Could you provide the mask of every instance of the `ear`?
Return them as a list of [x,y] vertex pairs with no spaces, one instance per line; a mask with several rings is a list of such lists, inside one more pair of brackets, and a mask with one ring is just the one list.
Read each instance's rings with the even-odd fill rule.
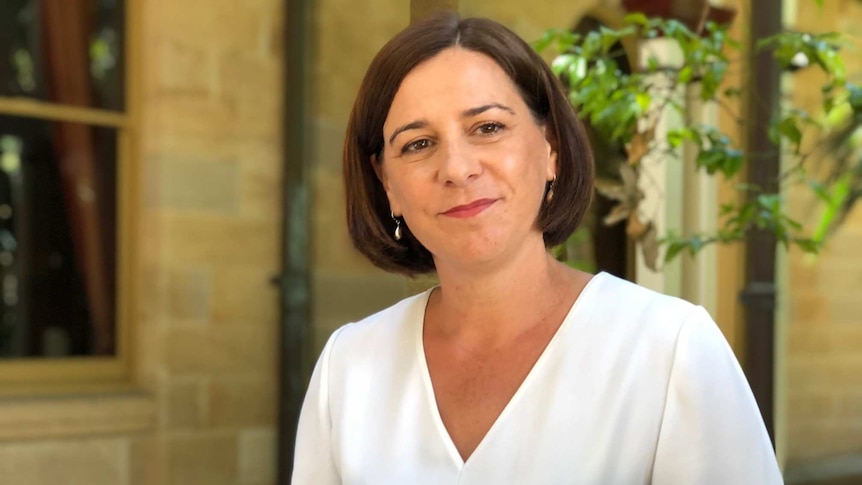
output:
[[386,190],[386,177],[383,169],[382,164],[377,155],[371,155],[370,160],[372,166],[379,181],[383,184]]
[[391,210],[394,215],[400,216],[401,212],[397,205],[393,196],[389,179],[383,166],[383,163],[377,155],[371,155],[371,163],[377,177],[383,187],[390,205]]
[[543,133],[546,141],[547,153],[547,164],[546,168],[548,181],[552,180],[558,175],[558,154],[557,149],[558,145],[555,136],[548,128],[547,123],[543,127]]

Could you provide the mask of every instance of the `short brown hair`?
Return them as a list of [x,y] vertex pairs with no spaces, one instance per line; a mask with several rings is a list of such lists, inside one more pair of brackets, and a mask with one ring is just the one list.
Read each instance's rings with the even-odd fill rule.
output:
[[594,185],[593,162],[587,136],[559,81],[538,54],[512,31],[494,21],[478,18],[461,19],[456,13],[443,13],[410,26],[391,39],[374,58],[363,80],[348,123],[343,157],[348,229],[355,247],[373,263],[384,270],[412,275],[432,272],[436,268],[431,254],[402,223],[403,238],[396,242],[392,236],[395,226],[383,185],[377,177],[373,163],[380,163],[384,143],[383,127],[394,97],[402,81],[417,65],[454,46],[484,54],[494,60],[513,81],[537,122],[548,127],[558,158],[558,172],[552,200],[544,203],[538,215],[538,225],[542,231],[546,247],[555,246],[565,241],[578,226],[591,201]]

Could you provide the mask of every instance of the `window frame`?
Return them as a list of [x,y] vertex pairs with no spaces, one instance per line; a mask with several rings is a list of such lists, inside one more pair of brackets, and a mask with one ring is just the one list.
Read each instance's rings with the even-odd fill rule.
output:
[[117,134],[116,225],[116,302],[115,325],[116,351],[114,356],[87,356],[60,358],[28,358],[0,359],[0,398],[10,396],[120,391],[136,389],[133,380],[135,368],[135,348],[133,337],[137,314],[137,286],[140,273],[137,256],[139,244],[138,229],[141,214],[139,148],[141,93],[139,85],[142,12],[140,0],[125,0],[124,25],[124,75],[125,105],[123,111],[65,105],[27,98],[0,96],[0,114],[37,119],[52,122],[70,122],[115,129]]

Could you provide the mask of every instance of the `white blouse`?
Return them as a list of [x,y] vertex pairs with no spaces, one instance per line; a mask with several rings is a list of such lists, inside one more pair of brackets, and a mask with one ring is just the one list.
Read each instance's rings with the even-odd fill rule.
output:
[[293,480],[295,485],[356,484],[669,484],[779,484],[783,482],[762,420],[746,379],[723,335],[703,308],[651,291],[603,272],[593,277],[516,393],[465,463],[448,435],[438,411],[422,345],[422,326],[430,289],[356,323],[345,325],[330,337],[314,370],[301,413],[296,446]]

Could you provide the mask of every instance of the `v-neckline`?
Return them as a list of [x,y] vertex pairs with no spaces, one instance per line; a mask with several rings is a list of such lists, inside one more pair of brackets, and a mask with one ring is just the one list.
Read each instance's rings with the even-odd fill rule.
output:
[[438,433],[451,458],[460,472],[466,465],[475,460],[474,458],[491,438],[495,430],[511,411],[529,384],[552,352],[559,337],[571,324],[569,323],[577,313],[582,313],[581,308],[585,306],[588,294],[600,279],[604,278],[606,272],[600,272],[590,278],[575,300],[561,323],[527,374],[502,410],[485,433],[478,444],[465,461],[461,456],[443,421],[437,402],[424,347],[424,333],[425,317],[430,296],[436,287],[427,290],[424,295],[424,299],[419,306],[421,311],[419,315],[414,338],[420,367],[421,377],[425,391],[426,402]]

